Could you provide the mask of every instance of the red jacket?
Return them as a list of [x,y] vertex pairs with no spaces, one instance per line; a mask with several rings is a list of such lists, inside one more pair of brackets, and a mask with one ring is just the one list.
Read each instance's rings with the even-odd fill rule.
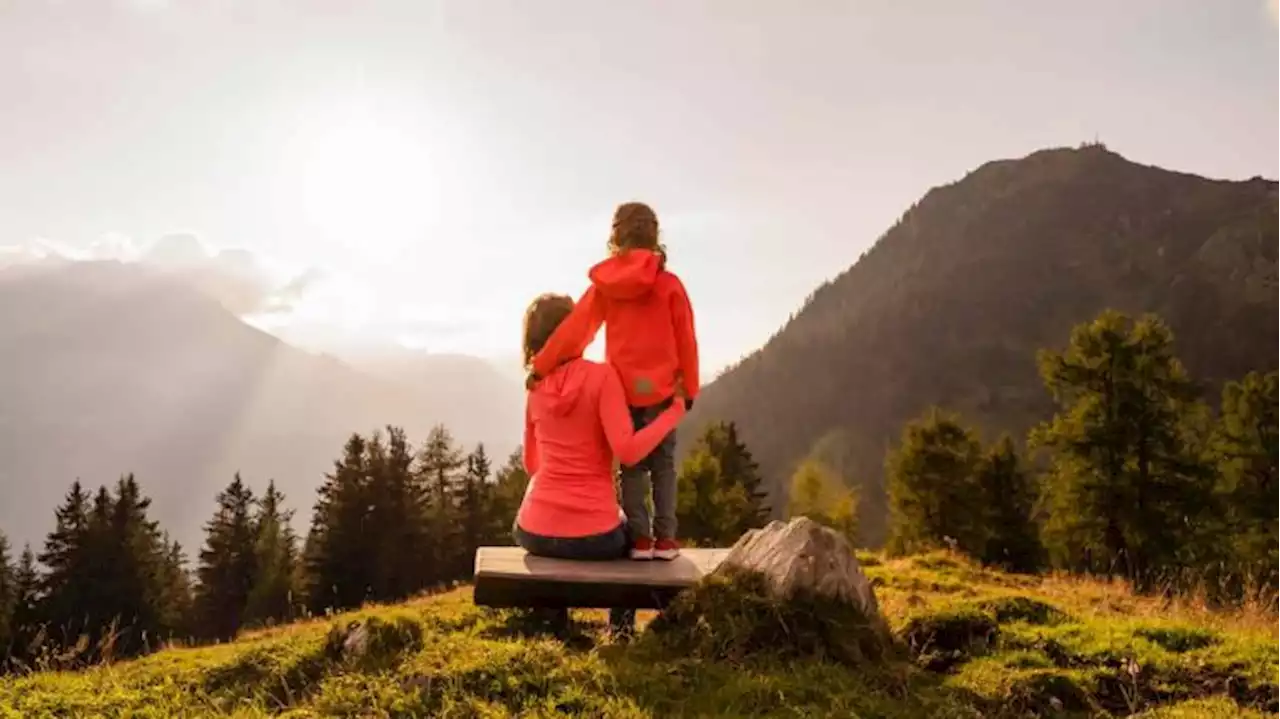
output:
[[611,366],[577,359],[559,367],[528,394],[524,440],[524,465],[532,479],[518,513],[517,523],[525,531],[549,537],[567,538],[601,534],[615,529],[621,521],[613,475],[612,459],[631,466],[647,456],[675,427],[685,412],[684,403],[674,403],[649,425],[635,432],[617,373]]
[[591,285],[534,359],[532,370],[537,377],[545,377],[564,361],[579,356],[594,339],[602,323],[606,326],[605,361],[615,367],[621,377],[628,404],[639,407],[656,405],[673,396],[678,375],[681,379],[687,397],[694,398],[699,390],[698,355],[693,313],[686,291],[676,275],[664,269],[661,256],[648,250],[628,250],[595,265],[589,272]]

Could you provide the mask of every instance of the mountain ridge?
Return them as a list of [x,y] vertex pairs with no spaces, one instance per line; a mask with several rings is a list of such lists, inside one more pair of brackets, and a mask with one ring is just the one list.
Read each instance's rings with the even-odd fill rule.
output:
[[1169,321],[1177,335],[1179,355],[1209,391],[1249,370],[1276,367],[1276,182],[1256,178],[1242,181],[1214,180],[1133,163],[1099,145],[1038,151],[1020,159],[989,161],[954,182],[931,189],[846,270],[814,290],[800,310],[761,347],[706,386],[681,436],[711,419],[735,420],[780,498],[792,466],[816,452],[862,491],[870,514],[865,542],[878,545],[884,531],[881,461],[903,423],[933,404],[960,411],[989,433],[1022,432],[1050,409],[1033,365],[1036,349],[1064,344],[1071,328],[1109,307],[1134,313],[1152,311]]

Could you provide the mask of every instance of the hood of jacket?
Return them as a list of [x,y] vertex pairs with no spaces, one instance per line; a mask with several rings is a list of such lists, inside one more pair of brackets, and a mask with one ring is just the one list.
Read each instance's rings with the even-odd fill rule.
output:
[[530,409],[534,417],[563,416],[571,412],[583,394],[588,377],[588,368],[581,359],[576,359],[559,366],[549,375],[538,382],[530,393]]
[[664,258],[659,254],[649,250],[633,249],[619,253],[593,266],[588,274],[592,284],[601,295],[612,300],[627,300],[640,298],[651,292],[658,277],[664,267]]

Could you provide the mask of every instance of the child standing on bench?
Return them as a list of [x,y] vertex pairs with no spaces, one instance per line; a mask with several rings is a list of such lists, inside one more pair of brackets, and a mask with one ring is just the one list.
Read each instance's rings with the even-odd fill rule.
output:
[[[590,287],[533,360],[529,384],[551,373],[562,362],[580,356],[604,324],[606,362],[615,367],[621,377],[633,424],[637,431],[655,420],[673,401],[683,401],[689,410],[699,389],[698,356],[693,311],[680,279],[666,268],[667,252],[659,240],[659,225],[655,212],[644,203],[632,202],[617,207],[607,245],[610,257],[589,269]],[[675,435],[672,431],[643,461],[621,469],[622,504],[632,542],[631,559],[672,559],[679,556],[676,515],[677,480],[674,464]],[[651,520],[646,502],[651,485],[654,514]],[[683,399],[677,398],[677,382],[683,388]]]

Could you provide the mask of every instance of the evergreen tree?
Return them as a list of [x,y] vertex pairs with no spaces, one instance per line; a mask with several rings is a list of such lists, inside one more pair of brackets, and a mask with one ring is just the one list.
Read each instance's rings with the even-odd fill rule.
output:
[[810,459],[802,462],[793,475],[788,495],[787,517],[805,516],[842,534],[853,547],[858,540],[857,511],[857,497],[854,490],[844,485],[842,479],[828,468],[815,460]]
[[81,621],[78,616],[80,608],[87,607],[91,583],[88,568],[87,544],[90,498],[77,480],[72,485],[63,503],[55,512],[55,528],[47,537],[38,561],[48,570],[41,576],[39,593],[42,597],[40,612],[47,621],[55,641],[74,641],[81,629]]
[[16,568],[12,563],[9,542],[4,533],[0,530],[0,663],[8,655],[9,649],[14,636],[14,613],[17,599]]
[[704,445],[698,447],[683,461],[678,476],[677,515],[680,537],[692,545],[719,546],[730,544],[740,536],[739,528],[744,516],[751,513],[746,487],[725,481],[719,459]]
[[465,562],[465,548],[461,547],[457,507],[454,500],[466,459],[461,450],[455,446],[451,433],[442,425],[436,425],[430,432],[417,457],[417,473],[425,490],[427,524],[429,540],[428,552],[424,553],[430,573],[426,578],[429,585],[457,578],[457,568]]
[[402,429],[388,426],[385,443],[380,433],[375,433],[365,445],[369,520],[364,537],[369,546],[373,563],[370,597],[379,601],[399,600],[424,586],[425,580],[421,559],[428,545],[425,505],[426,499],[421,480],[413,470],[413,452]]
[[170,541],[166,533],[162,542],[165,550],[160,572],[159,582],[161,589],[160,609],[161,613],[161,625],[168,634],[168,638],[186,638],[192,636],[194,629],[194,600],[190,578],[186,566],[185,552],[177,541]]
[[[37,569],[35,555],[30,546],[26,544],[14,569],[14,600],[10,628],[11,636],[7,645],[9,663],[27,660],[30,646],[42,627],[39,604],[40,594],[40,576]],[[0,672],[4,669],[4,647],[0,647]]]
[[770,512],[758,465],[749,450],[739,436],[736,424],[732,422],[716,422],[707,426],[694,445],[694,452],[704,450],[717,461],[721,491],[726,498],[741,497],[741,501],[731,501],[735,513],[725,516],[726,525],[719,541],[732,542],[748,530],[762,526],[768,519]]
[[990,533],[985,550],[980,558],[984,563],[1002,566],[1008,571],[1033,572],[1040,568],[1042,557],[1042,549],[1033,516],[1035,501],[1035,491],[1031,477],[1022,468],[1012,439],[1006,434],[992,447],[986,451],[978,468],[978,480],[988,508],[987,523]]
[[117,482],[104,554],[109,557],[107,583],[111,590],[98,606],[106,609],[103,615],[107,622],[117,622],[117,635],[111,650],[122,655],[129,656],[156,648],[158,638],[170,635],[174,627],[166,626],[164,574],[163,569],[169,549],[156,523],[146,516],[152,500],[143,496],[135,477],[130,473]]
[[1179,566],[1205,566],[1211,559],[1211,543],[1201,536],[1212,513],[1212,480],[1191,421],[1203,410],[1195,404],[1195,387],[1174,354],[1172,332],[1151,315],[1135,321],[1109,310],[1092,322],[1075,328],[1068,347],[1060,352],[1042,351],[1039,357],[1041,377],[1060,409],[1053,419],[1032,431],[1032,443],[1049,451],[1051,468],[1045,490],[1046,522],[1043,535],[1052,562],[1058,567],[1122,573],[1142,589]]
[[212,638],[226,640],[234,637],[244,621],[250,593],[253,587],[257,561],[255,529],[252,514],[254,503],[253,494],[237,473],[226,489],[216,496],[217,509],[205,528],[205,547],[201,550],[197,572],[198,584],[195,601],[201,633]]
[[490,543],[509,546],[513,541],[512,532],[518,511],[529,483],[530,478],[524,466],[522,447],[517,447],[497,471],[493,489],[490,534]]
[[1275,588],[1278,582],[1277,569],[1279,565],[1276,508],[1278,502],[1277,481],[1277,372],[1250,373],[1239,382],[1230,382],[1223,388],[1219,424],[1216,431],[1214,445],[1219,471],[1219,493],[1225,506],[1225,552],[1232,560],[1230,570],[1234,577],[1222,579],[1238,586],[1229,588],[1236,593],[1244,589],[1244,583]]
[[469,578],[473,575],[475,551],[490,539],[495,522],[492,516],[494,505],[492,499],[494,486],[490,483],[491,465],[483,444],[478,444],[473,452],[466,456],[464,471],[456,488],[454,501],[460,517],[461,545],[464,549],[460,563],[455,570],[458,576]]
[[321,613],[328,609],[341,609],[359,606],[369,594],[375,574],[365,530],[372,531],[369,515],[369,490],[366,442],[359,434],[353,434],[345,444],[343,458],[335,463],[335,468],[320,487],[307,543],[306,560],[308,571],[308,601],[313,612]]
[[271,480],[264,495],[258,500],[256,513],[252,520],[254,541],[254,572],[252,584],[245,604],[244,623],[252,626],[293,619],[295,608],[301,600],[301,591],[297,539],[291,525],[293,512],[284,509],[284,496]]
[[985,515],[985,499],[976,474],[981,457],[981,444],[973,431],[962,424],[959,418],[933,408],[925,416],[905,425],[899,446],[889,452],[886,462],[887,489],[890,503],[890,552],[910,553],[950,543],[971,556],[980,557],[984,553],[990,533]]

